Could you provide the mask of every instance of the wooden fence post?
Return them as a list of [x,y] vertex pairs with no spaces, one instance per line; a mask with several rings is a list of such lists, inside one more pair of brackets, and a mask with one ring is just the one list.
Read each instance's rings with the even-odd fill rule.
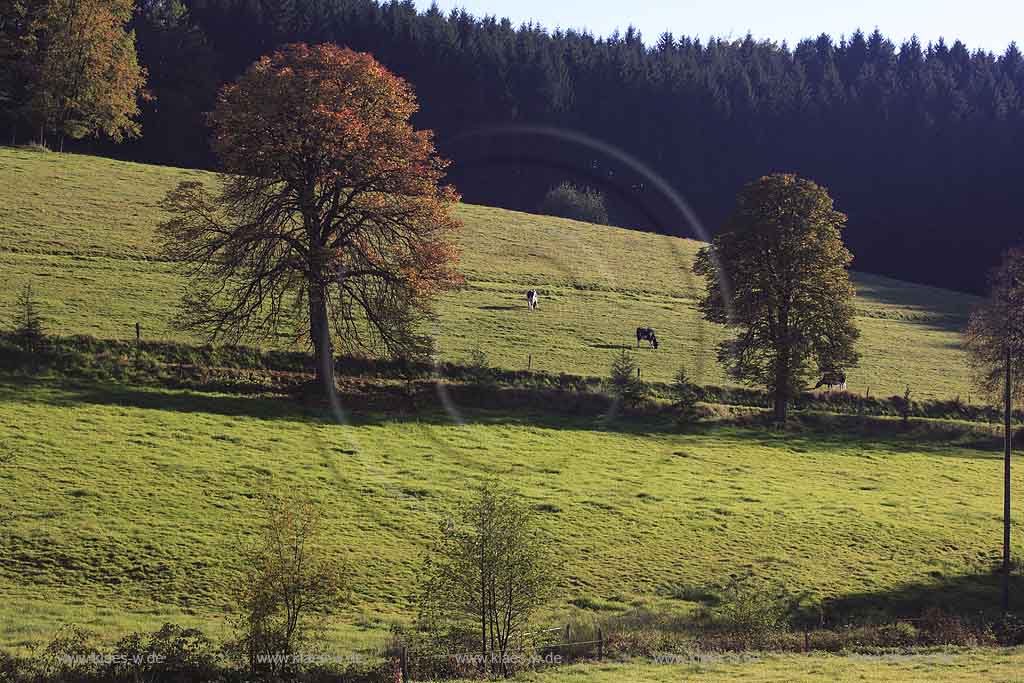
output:
[[141,326],[139,322],[136,322],[135,324],[136,338],[136,342],[138,346],[141,342]]
[[599,626],[598,631],[598,659],[603,661],[604,651],[604,646],[603,631]]
[[403,645],[401,649],[400,660],[402,679],[402,683],[408,683],[412,679],[409,677],[408,664],[407,647]]
[[532,354],[530,354],[528,360],[528,370],[531,370],[532,372]]

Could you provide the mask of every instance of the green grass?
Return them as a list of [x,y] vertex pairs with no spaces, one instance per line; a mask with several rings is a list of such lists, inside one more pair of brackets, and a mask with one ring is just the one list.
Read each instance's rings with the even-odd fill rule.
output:
[[723,657],[722,661],[695,662],[688,664],[665,664],[643,663],[595,665],[586,664],[554,669],[542,673],[522,675],[514,680],[536,683],[618,683],[625,680],[634,683],[674,683],[678,681],[743,681],[748,683],[834,681],[838,683],[858,681],[885,683],[896,681],[903,683],[1018,683],[1024,680],[1024,649],[937,652],[911,655],[857,656],[850,657],[811,655],[764,655]]
[[[536,507],[563,560],[562,592],[546,619],[555,624],[639,608],[686,612],[697,605],[677,598],[689,587],[712,591],[743,569],[857,608],[908,609],[927,604],[988,606],[995,598],[991,564],[1000,536],[1000,463],[996,454],[956,445],[892,437],[765,432],[720,426],[678,435],[644,422],[607,425],[595,420],[526,413],[498,414],[465,409],[466,424],[456,424],[443,412],[408,418],[361,412],[346,426],[278,398],[7,378],[0,381],[0,448],[15,453],[14,463],[0,470],[0,498],[14,514],[0,534],[0,646],[23,646],[49,637],[61,622],[83,623],[109,638],[172,620],[221,635],[231,586],[238,576],[237,548],[257,523],[256,493],[268,489],[304,490],[322,503],[328,517],[328,551],[351,565],[353,594],[334,622],[332,637],[341,649],[362,649],[382,641],[389,621],[408,621],[420,558],[446,514],[475,482],[498,478],[516,488]],[[699,288],[689,272],[696,242],[464,204],[459,209],[466,288],[443,299],[435,331],[443,359],[458,360],[480,347],[496,366],[556,371],[603,376],[617,345],[630,343],[637,324],[652,325],[664,342],[661,350],[638,352],[645,379],[667,380],[681,363],[702,382],[727,385],[711,350],[723,331],[700,322],[693,305]],[[139,320],[146,338],[196,342],[170,323],[183,281],[167,264],[154,260],[158,201],[176,181],[210,174],[89,158],[0,148],[0,263],[9,295],[0,299],[0,317],[8,315],[18,286],[30,280],[40,293],[51,332],[130,339]],[[970,396],[958,332],[973,301],[969,296],[857,274],[863,366],[849,375],[852,391],[899,395],[909,383],[917,399]],[[792,657],[703,675],[761,680],[835,674],[833,660]],[[640,663],[569,669],[536,680],[661,680],[668,668]],[[963,676],[1006,669],[1000,654],[963,654]],[[522,295],[528,287],[542,290],[541,309],[529,314]],[[1024,486],[1018,467],[1013,486]]]
[[[638,354],[645,378],[667,381],[683,363],[701,383],[729,384],[714,359],[714,345],[723,331],[700,320],[693,305],[700,286],[688,269],[699,242],[479,206],[461,205],[457,211],[465,226],[459,237],[468,288],[445,298],[439,305],[439,319],[433,330],[443,359],[460,360],[476,347],[485,350],[494,364],[511,369],[533,368],[587,375],[605,375],[616,346],[636,344],[632,333],[639,324],[658,329],[663,348]],[[0,298],[0,318],[9,315],[17,287],[30,280],[40,291],[51,331],[67,334],[85,333],[108,338],[132,338],[137,320],[148,338],[197,342],[170,323],[183,283],[167,264],[155,261],[154,227],[163,217],[156,204],[176,182],[188,179],[212,180],[210,173],[0,147],[0,263],[11,295]],[[849,374],[850,391],[878,396],[901,395],[908,384],[917,399],[972,396],[959,337],[973,299],[965,295],[857,273],[862,366]],[[542,291],[540,310],[527,312],[523,292],[531,287]]]
[[[537,508],[564,561],[563,589],[552,620],[572,612],[571,601],[619,611],[634,605],[686,607],[671,597],[674,585],[721,586],[729,573],[746,568],[824,597],[855,597],[864,606],[964,598],[992,582],[965,578],[984,572],[1000,533],[1000,462],[994,454],[942,445],[717,428],[692,434],[670,434],[641,423],[608,430],[591,420],[469,412],[465,425],[455,425],[443,414],[404,419],[364,413],[345,427],[279,399],[92,385],[66,386],[43,382],[0,385],[0,442],[17,457],[0,475],[0,500],[10,501],[15,513],[0,539],[3,642],[17,645],[39,637],[69,610],[101,631],[113,633],[131,624],[158,621],[169,613],[216,625],[238,571],[236,547],[254,529],[257,492],[268,489],[302,490],[317,499],[328,513],[329,550],[353,566],[353,598],[341,613],[342,632],[361,620],[406,621],[420,556],[449,509],[476,482],[497,478],[514,486]],[[24,610],[34,599],[49,607],[41,612]],[[1014,487],[1024,486],[1024,474],[1017,470]]]

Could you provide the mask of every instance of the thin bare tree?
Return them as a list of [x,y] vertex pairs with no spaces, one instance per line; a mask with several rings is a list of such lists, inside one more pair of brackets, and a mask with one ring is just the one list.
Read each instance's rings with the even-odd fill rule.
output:
[[989,295],[972,313],[965,335],[965,345],[976,383],[982,391],[992,399],[1001,398],[1003,407],[1004,448],[1003,545],[1001,606],[1004,612],[1009,609],[1009,589],[1011,565],[1010,533],[1011,529],[1011,488],[1012,410],[1014,402],[1024,398],[1024,299],[1024,249],[1016,248],[1006,252],[1000,265],[992,270],[989,277],[990,287]]

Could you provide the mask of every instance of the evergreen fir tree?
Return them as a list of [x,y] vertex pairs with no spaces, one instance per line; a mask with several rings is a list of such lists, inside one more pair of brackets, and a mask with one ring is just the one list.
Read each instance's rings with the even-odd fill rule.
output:
[[697,417],[696,405],[699,395],[698,386],[691,381],[685,367],[680,367],[673,379],[670,388],[673,404],[677,411],[677,419],[682,424],[693,423]]
[[608,385],[609,392],[622,403],[628,405],[635,405],[641,402],[647,396],[648,388],[638,375],[638,367],[629,352],[624,349],[614,358],[611,366]]
[[16,315],[13,336],[16,344],[24,350],[35,353],[41,350],[45,337],[42,318],[39,309],[31,284],[26,284],[18,296],[16,302]]

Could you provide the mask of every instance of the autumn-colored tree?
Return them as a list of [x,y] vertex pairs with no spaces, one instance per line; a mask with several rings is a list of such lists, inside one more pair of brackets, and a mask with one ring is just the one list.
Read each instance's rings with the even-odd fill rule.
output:
[[287,332],[312,341],[318,380],[329,393],[334,391],[333,339],[349,350],[380,350],[407,357],[428,353],[431,340],[422,334],[419,323],[429,313],[432,297],[462,282],[454,267],[456,252],[449,239],[458,224],[450,213],[458,197],[452,188],[440,184],[447,162],[436,156],[430,132],[413,130],[409,119],[417,107],[411,87],[368,55],[335,46],[294,44],[258,61],[235,83],[223,89],[211,118],[214,148],[226,172],[215,195],[199,182],[181,183],[162,203],[172,217],[160,227],[166,256],[186,264],[191,286],[184,300],[181,322],[214,338],[265,338]]
[[693,270],[707,280],[708,288],[699,306],[706,319],[738,330],[736,337],[720,343],[718,357],[736,380],[767,386],[773,396],[775,420],[785,421],[789,401],[806,387],[809,378],[855,366],[859,358],[853,346],[860,333],[854,325],[853,289],[847,268],[853,258],[840,237],[847,217],[835,209],[827,190],[810,181],[790,174],[773,174],[748,184],[740,194],[736,208],[724,231],[699,253]]
[[133,0],[46,0],[43,4],[38,34],[23,66],[29,75],[27,108],[40,131],[41,143],[47,132],[58,134],[62,145],[65,137],[77,138],[104,135],[116,141],[140,134],[138,98],[142,95],[147,73],[139,64],[136,54],[134,33],[125,29],[132,18]]

